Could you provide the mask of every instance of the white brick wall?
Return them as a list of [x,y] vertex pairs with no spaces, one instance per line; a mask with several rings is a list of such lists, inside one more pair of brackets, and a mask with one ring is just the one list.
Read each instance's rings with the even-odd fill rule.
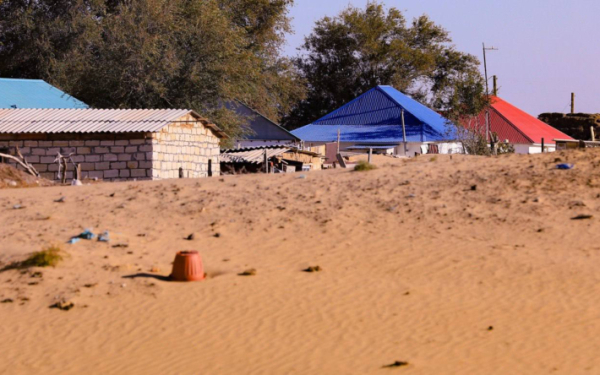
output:
[[198,122],[193,123],[174,123],[164,128],[158,133],[153,133],[152,147],[153,179],[179,178],[179,169],[182,168],[184,178],[207,177],[209,170],[209,160],[211,160],[212,176],[220,175],[219,153],[220,155],[219,138],[210,130]]
[[[15,146],[18,146],[25,159],[35,167],[45,179],[58,180],[58,164],[53,161],[59,152],[63,155],[73,154],[73,161],[81,164],[82,178],[95,178],[113,181],[130,180],[179,178],[179,169],[183,168],[183,177],[188,178],[207,177],[209,169],[209,160],[211,160],[212,176],[220,175],[219,150],[219,138],[199,121],[174,123],[164,128],[158,133],[147,134],[133,139],[119,139],[118,133],[113,140],[90,139],[62,140],[28,140],[26,134],[15,134],[12,140],[0,141],[0,148],[8,148],[10,153],[15,154]],[[67,179],[73,178],[73,165],[69,161]],[[79,138],[83,136],[76,134],[72,138]],[[14,162],[8,161],[11,165],[16,166]]]

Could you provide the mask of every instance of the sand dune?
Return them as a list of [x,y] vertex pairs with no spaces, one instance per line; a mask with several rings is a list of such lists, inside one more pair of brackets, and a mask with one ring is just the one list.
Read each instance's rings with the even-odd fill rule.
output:
[[[533,156],[514,155],[495,158],[456,156],[419,157],[410,161],[379,157],[377,170],[361,173],[340,169],[289,175],[247,175],[195,180],[114,183],[79,187],[56,187],[0,190],[0,268],[50,244],[57,243],[70,255],[55,268],[0,271],[0,300],[14,300],[0,305],[0,374],[366,374],[391,373],[422,374],[600,374],[599,346],[600,310],[600,237],[597,221],[600,217],[600,153],[591,150]],[[161,278],[169,274],[175,252],[186,248],[201,252],[209,279],[199,283],[170,283]],[[69,246],[65,242],[85,228],[110,232],[111,242],[83,241]],[[70,312],[47,308],[58,300],[72,301],[76,305]],[[577,164],[575,170],[563,171],[552,169],[558,160]],[[258,270],[255,276],[244,277],[236,275],[249,267]],[[382,368],[397,361],[409,362],[407,367]],[[318,264],[323,271],[308,273],[301,270]],[[586,220],[571,220],[579,214],[597,216]],[[195,240],[184,240],[192,232]]]

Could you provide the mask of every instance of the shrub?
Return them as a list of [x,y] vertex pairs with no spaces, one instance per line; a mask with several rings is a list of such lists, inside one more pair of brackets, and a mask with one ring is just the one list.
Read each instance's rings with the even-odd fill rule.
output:
[[367,162],[367,161],[362,160],[358,162],[358,164],[354,167],[354,171],[367,171],[372,170],[377,168],[376,166]]
[[59,246],[53,245],[38,252],[35,252],[20,264],[20,268],[37,267],[49,267],[47,266],[55,267],[59,262],[63,260],[62,251]]

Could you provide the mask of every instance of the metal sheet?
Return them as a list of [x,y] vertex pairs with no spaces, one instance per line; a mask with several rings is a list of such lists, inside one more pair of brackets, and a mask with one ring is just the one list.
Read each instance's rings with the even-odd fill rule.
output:
[[404,109],[404,119],[407,135],[407,141],[414,142],[440,141],[455,138],[452,129],[451,123],[441,115],[390,86],[377,86],[350,102],[309,125],[291,132],[306,142],[331,142],[337,140],[337,129],[341,132],[343,142],[355,142],[396,143],[402,141],[402,113]]
[[[186,115],[193,114],[201,120],[193,111],[182,109],[0,109],[0,133],[87,133],[106,132],[110,133],[131,132],[155,132]],[[209,124],[202,121],[207,126],[218,132],[223,133],[213,124]]]
[[259,164],[264,161],[265,150],[269,159],[282,154],[292,149],[288,147],[276,147],[264,147],[250,148],[226,150],[220,154],[220,161],[223,163],[242,163]]

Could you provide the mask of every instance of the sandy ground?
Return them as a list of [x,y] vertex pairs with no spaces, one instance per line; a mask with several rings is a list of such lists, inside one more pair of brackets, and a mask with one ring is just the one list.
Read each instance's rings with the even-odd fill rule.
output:
[[[514,155],[495,158],[456,156],[423,156],[409,161],[377,157],[378,170],[360,173],[340,169],[289,175],[252,175],[193,180],[115,183],[78,187],[56,187],[0,190],[0,269],[50,244],[59,244],[69,256],[56,268],[0,271],[0,299],[14,301],[0,304],[0,374],[576,374],[600,374],[600,212],[600,152],[589,150],[533,156]],[[210,278],[198,283],[166,282],[176,250],[199,250]],[[110,232],[111,242],[83,241],[69,246],[66,241],[86,228]],[[48,308],[58,300],[72,301],[76,306],[67,312]],[[557,161],[576,163],[574,170],[555,170]],[[248,267],[257,269],[256,276],[237,276]],[[409,362],[407,367],[383,368],[396,361]],[[318,264],[323,272],[307,273],[301,270]],[[572,220],[579,214],[593,215],[592,219]],[[193,232],[195,240],[185,240]]]

